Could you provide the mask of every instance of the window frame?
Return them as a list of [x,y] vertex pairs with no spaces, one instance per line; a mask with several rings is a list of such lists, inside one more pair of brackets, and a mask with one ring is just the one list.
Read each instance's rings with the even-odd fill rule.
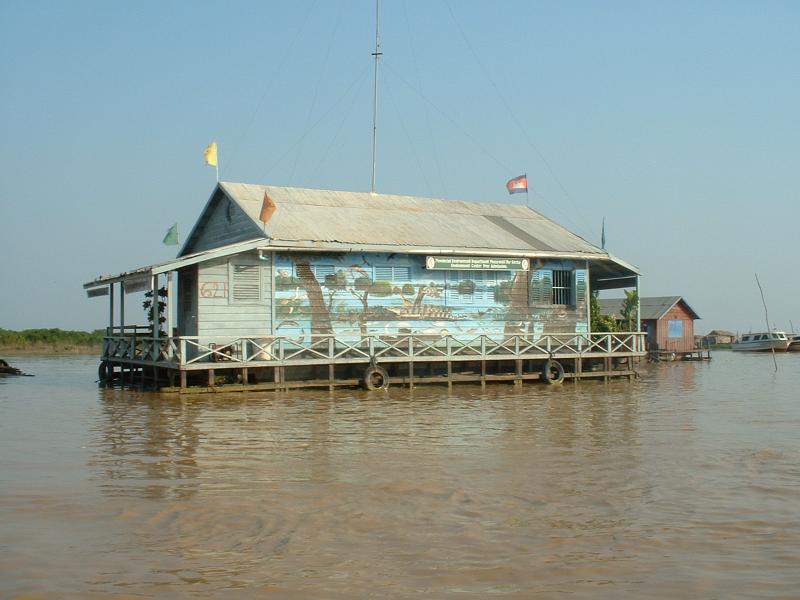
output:
[[551,294],[550,303],[554,306],[575,306],[575,274],[574,270],[560,269],[551,269]]

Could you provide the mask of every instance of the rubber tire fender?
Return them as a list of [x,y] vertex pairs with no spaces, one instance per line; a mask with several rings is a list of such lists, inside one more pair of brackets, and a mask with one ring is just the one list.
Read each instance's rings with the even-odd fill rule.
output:
[[387,389],[390,383],[390,379],[386,370],[379,366],[374,365],[367,368],[364,373],[363,382],[365,389],[372,391],[382,389]]
[[108,378],[108,361],[101,361],[98,367],[98,378],[100,382],[105,382]]
[[549,358],[542,366],[541,375],[544,382],[552,385],[561,383],[564,379],[564,368],[560,363]]

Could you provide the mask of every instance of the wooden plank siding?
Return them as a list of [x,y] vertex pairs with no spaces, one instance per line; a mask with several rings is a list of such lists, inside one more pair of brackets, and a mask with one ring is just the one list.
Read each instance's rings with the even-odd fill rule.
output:
[[[272,335],[272,263],[270,254],[265,254],[261,260],[255,252],[235,256],[228,259],[218,259],[201,264],[198,270],[198,321],[197,334],[201,338],[263,336]],[[255,274],[258,288],[253,291],[247,286],[237,298],[237,266]],[[245,286],[250,285],[250,280],[245,280]]]
[[[538,334],[572,332],[581,333],[589,333],[588,270],[579,268],[571,261],[552,261],[543,264],[541,268],[531,271],[531,326],[534,333]],[[569,272],[572,279],[572,297],[564,304],[553,303],[553,271]]]
[[238,204],[225,197],[223,193],[218,190],[208,209],[201,217],[191,234],[187,247],[183,249],[182,254],[188,254],[261,237],[263,233]]
[[[665,352],[690,352],[694,347],[693,316],[686,308],[682,302],[678,302],[656,321],[652,320],[647,323],[648,329],[648,341],[655,339],[656,347],[649,349]],[[670,331],[670,321],[674,322]],[[650,329],[654,327],[654,333]]]

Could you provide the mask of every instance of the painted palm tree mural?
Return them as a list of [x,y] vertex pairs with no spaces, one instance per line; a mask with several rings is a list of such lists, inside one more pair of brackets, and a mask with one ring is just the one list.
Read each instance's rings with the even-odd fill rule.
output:
[[528,333],[536,319],[536,309],[531,300],[533,290],[530,270],[497,271],[441,270],[427,268],[423,255],[375,254],[333,254],[319,255],[277,254],[275,261],[275,313],[276,333],[307,341],[309,334],[334,334],[344,339],[357,339],[367,335],[400,336],[408,334],[469,337],[484,334],[502,336]]

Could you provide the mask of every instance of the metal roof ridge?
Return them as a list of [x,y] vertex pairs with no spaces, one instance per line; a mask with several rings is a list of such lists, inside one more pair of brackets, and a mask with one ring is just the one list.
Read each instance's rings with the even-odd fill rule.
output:
[[[279,186],[268,184],[259,184],[243,182],[238,182],[220,181],[219,184],[227,186],[234,185],[262,188],[270,188],[284,190],[295,190],[307,192],[322,192],[338,194],[375,196],[389,198],[444,202],[459,202],[472,205],[512,207],[522,209],[526,209],[532,213],[554,223],[556,222],[527,205],[515,204],[504,202],[491,202],[458,198],[449,198],[430,196],[424,196],[405,194],[394,194],[375,192],[320,188],[314,188],[294,186]],[[306,203],[312,206],[326,206],[320,204]]]

